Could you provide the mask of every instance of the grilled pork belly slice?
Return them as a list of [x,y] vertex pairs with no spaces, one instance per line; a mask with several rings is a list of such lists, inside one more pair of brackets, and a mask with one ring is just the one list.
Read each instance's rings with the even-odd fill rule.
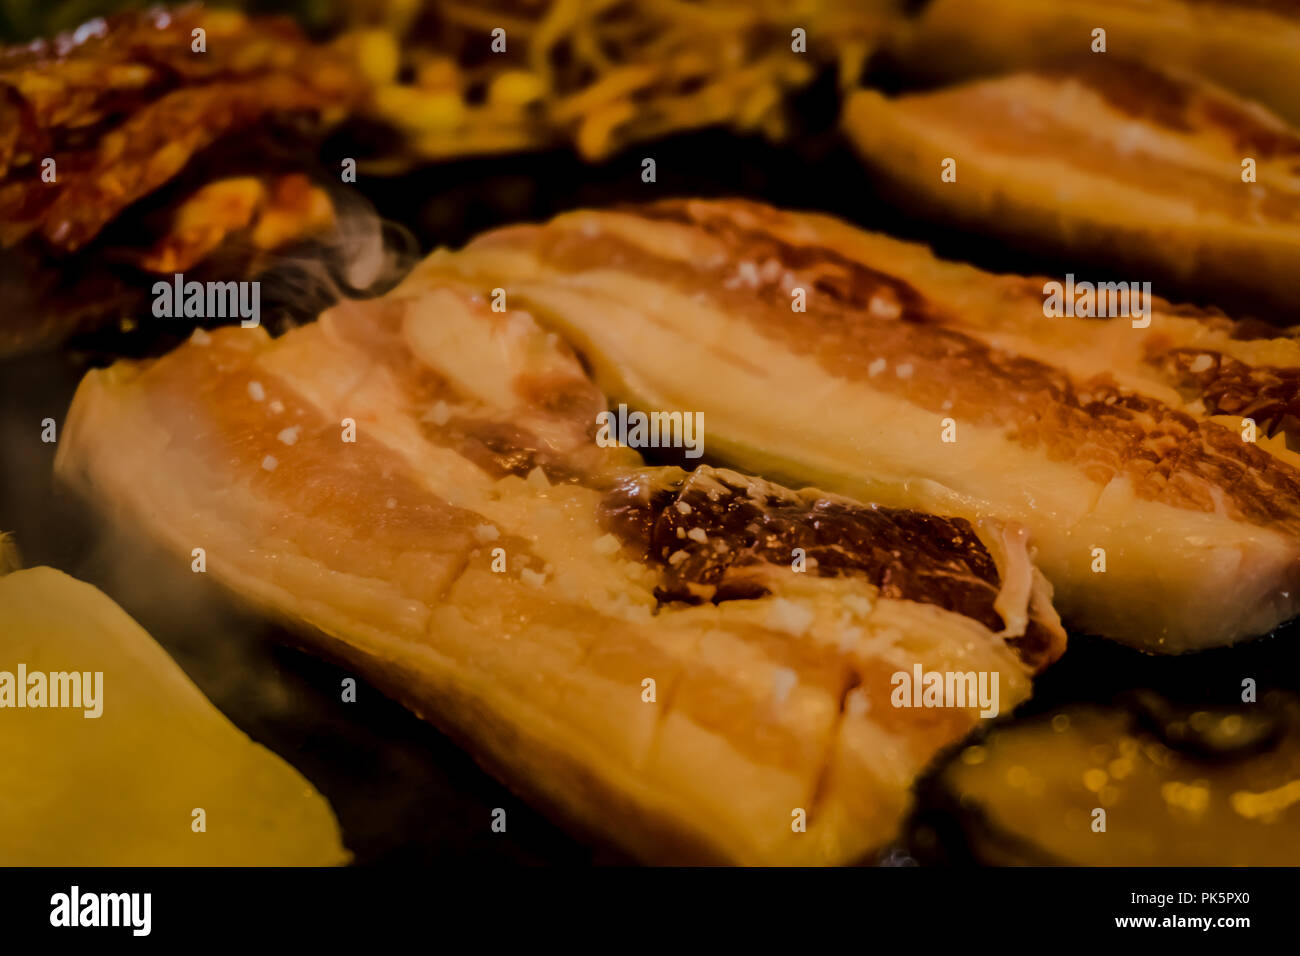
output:
[[[570,213],[545,225],[500,229],[456,252],[436,252],[415,272],[413,284],[451,277],[505,293],[563,331],[585,352],[607,394],[644,409],[692,409],[705,415],[705,453],[788,484],[809,484],[865,500],[968,518],[1011,520],[1029,528],[1040,565],[1055,586],[1057,608],[1077,627],[1156,651],[1183,651],[1262,634],[1296,614],[1300,599],[1300,459],[1285,446],[1295,436],[1300,345],[1293,336],[1155,300],[1145,328],[1129,319],[1044,318],[1044,280],[995,275],[935,259],[926,248],[861,231],[825,216],[789,213],[750,203],[685,201],[623,211]],[[802,289],[807,311],[792,311]]]
[[[1043,251],[1129,270],[1122,278],[1172,284],[1192,295],[1294,309],[1300,302],[1294,277],[1300,269],[1300,133],[1263,109],[1203,83],[1100,56],[1070,66],[970,82],[948,88],[890,98],[868,89],[853,94],[845,109],[845,125],[862,157],[909,203],[940,221],[998,235],[1031,251]],[[956,160],[955,182],[940,177],[947,159]],[[1254,161],[1254,180],[1243,182],[1245,159]]]
[[[522,310],[499,314],[464,288],[412,281],[383,299],[342,305],[275,341],[259,329],[229,329],[198,337],[160,360],[92,372],[79,387],[62,439],[56,469],[118,519],[141,528],[187,562],[203,547],[208,572],[243,598],[288,621],[316,649],[349,665],[466,744],[487,768],[576,827],[602,835],[644,860],[838,864],[861,858],[891,839],[908,805],[910,783],[935,754],[979,723],[981,706],[893,707],[894,674],[966,673],[998,688],[1003,713],[1028,695],[1030,674],[1060,654],[1065,638],[1017,530],[901,513],[714,470],[643,469],[636,452],[595,444],[596,416],[606,403],[567,347]],[[796,546],[807,552],[804,573],[793,570]]]
[[895,52],[913,74],[949,79],[1016,68],[1054,64],[1093,48],[1093,31],[1102,27],[1106,33],[1106,57],[1120,55],[1204,76],[1244,96],[1267,105],[1293,123],[1300,123],[1300,12],[1295,3],[1273,0],[1053,0],[933,0],[911,29],[898,33]]

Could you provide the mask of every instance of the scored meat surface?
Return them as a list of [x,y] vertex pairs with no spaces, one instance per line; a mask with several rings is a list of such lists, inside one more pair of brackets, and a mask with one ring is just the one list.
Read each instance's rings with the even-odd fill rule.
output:
[[[999,691],[995,710],[1006,713],[1029,694],[1031,674],[1060,655],[1065,638],[1017,528],[899,512],[716,469],[645,468],[635,451],[595,443],[596,416],[607,404],[568,346],[521,309],[494,313],[481,289],[414,278],[383,299],[343,304],[275,341],[259,328],[201,333],[163,359],[91,372],[79,388],[60,444],[57,471],[115,519],[154,537],[185,563],[202,547],[208,573],[246,600],[285,620],[319,650],[347,664],[458,739],[492,772],[578,829],[598,834],[644,860],[749,863],[847,863],[887,844],[908,807],[910,783],[938,752],[963,737],[989,708],[893,706],[894,675],[933,672],[979,675]],[[794,548],[805,550],[807,569],[795,570]]]
[[539,226],[508,227],[484,235],[459,252],[436,252],[416,270],[412,283],[453,278],[486,290],[497,288],[578,343],[608,395],[643,409],[697,409],[705,415],[709,455],[786,483],[807,484],[882,504],[980,520],[991,517],[1024,525],[1067,624],[1151,650],[1178,651],[1223,644],[1268,632],[1300,610],[1300,458],[1286,447],[1296,437],[1300,342],[1290,333],[1152,299],[1146,316],[1104,319],[1045,315],[1045,280],[993,274],[936,259],[925,247],[867,233],[825,216],[791,213],[748,202],[674,201],[618,211],[581,211]]

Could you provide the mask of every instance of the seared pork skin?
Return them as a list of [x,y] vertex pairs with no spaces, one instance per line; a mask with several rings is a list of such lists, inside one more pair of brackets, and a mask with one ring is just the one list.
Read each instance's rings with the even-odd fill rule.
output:
[[863,500],[979,520],[994,518],[1027,527],[1066,623],[1154,651],[1186,651],[1262,634],[1295,615],[1300,604],[1300,460],[1286,445],[1297,437],[1300,343],[1292,334],[1153,299],[1148,316],[1102,319],[1044,315],[1046,279],[994,275],[934,258],[925,247],[858,230],[827,216],[790,213],[751,203],[680,201],[620,211],[572,213],[540,226],[511,227],[485,234],[459,253],[436,252],[416,271],[412,284],[453,278],[486,290],[504,288],[511,304],[528,308],[573,340],[588,357],[608,395],[646,409],[699,409],[707,425],[706,454],[787,483],[808,484]]
[[[187,563],[203,547],[208,573],[463,742],[489,770],[576,828],[598,834],[644,860],[830,865],[862,859],[891,840],[909,804],[911,782],[936,754],[979,723],[981,706],[894,707],[895,675],[933,672],[996,679],[1003,714],[1029,694],[1031,674],[1061,654],[1064,636],[1018,528],[900,512],[709,468],[645,468],[630,448],[597,446],[595,419],[606,403],[566,345],[519,308],[498,314],[469,286],[413,279],[384,299],[341,305],[275,341],[259,329],[229,328],[197,337],[160,360],[91,372],[79,387],[60,446],[57,470],[118,520],[139,528]],[[802,572],[795,570],[794,548],[807,555]]]

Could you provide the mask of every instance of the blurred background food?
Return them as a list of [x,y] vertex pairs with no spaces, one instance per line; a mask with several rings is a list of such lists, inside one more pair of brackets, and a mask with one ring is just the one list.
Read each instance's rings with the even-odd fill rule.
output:
[[[192,7],[173,13],[160,10],[90,22],[58,42],[11,50],[0,61],[0,176],[0,248],[5,249],[0,274],[12,310],[0,333],[0,354],[55,342],[88,321],[138,308],[150,274],[169,275],[203,264],[211,274],[256,274],[266,265],[265,254],[334,229],[334,212],[329,198],[300,171],[315,162],[302,151],[348,112],[361,94],[350,59],[333,50],[314,47],[289,19],[258,20],[255,26],[238,13],[206,13]],[[207,52],[193,53],[191,32],[200,25],[206,32]]]
[[[405,161],[570,142],[586,160],[603,159],[624,145],[692,128],[719,125],[741,131],[758,130],[777,141],[789,133],[782,108],[786,95],[810,83],[822,67],[833,66],[842,85],[852,85],[899,4],[886,0],[845,3],[832,0],[579,0],[470,3],[441,0],[429,4],[393,3],[383,7],[387,29],[407,18],[397,34],[398,55],[386,54],[385,30],[360,31],[354,39],[369,74],[377,84],[374,112],[404,134]],[[506,31],[500,55],[482,41],[497,28]]]
[[[626,145],[694,128],[723,126],[777,140],[789,135],[785,98],[830,68],[844,87],[855,80],[887,23],[893,4],[718,0],[512,2],[492,5],[402,2],[322,5],[300,13],[317,40],[286,17],[197,5],[127,11],[86,21],[58,38],[12,47],[0,59],[0,176],[0,246],[8,251],[0,280],[19,294],[20,316],[0,329],[0,354],[42,346],[108,315],[138,309],[141,273],[168,274],[204,266],[204,274],[259,274],[271,252],[316,238],[338,243],[337,186],[362,176],[391,175],[442,160],[569,146],[585,160],[602,160]],[[64,22],[54,15],[46,23],[14,13],[5,22],[11,39]],[[323,153],[318,149],[324,132],[348,124]],[[201,54],[190,40],[196,27],[207,31]],[[60,276],[38,266],[62,256]]]
[[[1234,309],[1275,309],[1286,316],[1300,305],[1300,133],[1253,102],[1193,75],[1172,73],[1112,54],[1062,56],[1049,67],[958,82],[949,86],[888,97],[868,88],[851,93],[845,108],[845,126],[865,161],[904,207],[936,223],[983,231],[1026,251],[1050,249],[1063,257],[1150,282],[1157,288]],[[952,183],[935,174],[945,162],[953,162]]]
[[[339,0],[255,0],[210,5],[208,9],[237,8],[248,14],[289,13],[317,38],[332,37],[354,56],[363,81],[374,89],[368,112],[402,134],[399,155],[380,154],[385,165],[570,142],[588,159],[600,159],[627,142],[714,124],[761,130],[778,139],[786,132],[780,108],[784,94],[809,83],[821,67],[833,63],[843,86],[851,85],[903,3],[899,0],[510,0],[361,0],[352,4]],[[80,2],[38,11],[14,0],[4,0],[0,10],[0,40],[19,41],[75,29],[93,15],[145,9],[143,3]]]
[[[209,699],[243,731],[288,759],[329,799],[358,862],[611,862],[616,854],[572,840],[488,778],[453,744],[368,687],[349,710],[337,706],[343,671],[285,646],[290,636],[138,547],[115,544],[49,482],[55,445],[40,440],[43,419],[61,421],[80,375],[123,356],[161,355],[190,334],[194,321],[151,319],[147,294],[157,275],[264,279],[264,322],[274,329],[311,319],[332,296],[385,289],[420,254],[505,223],[542,219],[572,208],[686,195],[752,197],[779,205],[825,211],[994,271],[1134,280],[1125,251],[1063,229],[1047,244],[1040,229],[1005,231],[996,203],[970,216],[951,196],[924,203],[893,188],[907,137],[874,114],[844,109],[857,96],[894,115],[910,108],[894,98],[944,88],[968,129],[1033,119],[1032,104],[1006,100],[997,118],[951,83],[1051,66],[1091,50],[1094,29],[1105,28],[1108,57],[1220,87],[1275,138],[1217,139],[1203,174],[1243,188],[1237,154],[1243,146],[1273,153],[1260,184],[1284,195],[1266,210],[1234,195],[1217,214],[1266,227],[1277,249],[1297,248],[1295,124],[1300,120],[1300,11],[1268,0],[795,0],[461,0],[265,0],[148,13],[153,4],[84,0],[53,4],[1,1],[0,104],[0,528],[11,529],[28,564],[50,564],[100,586],[153,634]],[[1251,645],[1161,661],[1081,634],[1036,685],[1033,700],[935,763],[910,826],[883,861],[961,864],[1000,862],[1298,862],[1294,694],[1300,690],[1295,624]],[[1297,324],[1291,301],[1253,301],[1180,260],[1155,292],[1277,327]],[[1048,136],[1030,168],[1127,158]],[[1114,73],[1121,100],[1159,102],[1152,82],[1121,66]],[[1202,218],[1211,196],[1195,185],[1188,230],[1214,236]],[[496,839],[483,824],[496,806],[509,810],[510,836]],[[209,32],[205,61],[188,56],[190,29],[202,21]],[[1076,826],[1097,807],[1108,809],[1109,835]],[[1152,116],[1131,121],[1137,156],[1151,139]],[[1128,209],[1141,220],[1144,188],[1167,191],[1167,182],[1138,182]],[[58,162],[57,189],[39,180],[47,154]],[[1242,679],[1260,682],[1260,703],[1241,703]],[[641,180],[642,158],[656,159],[656,182]],[[355,184],[339,175],[346,159],[358,161]],[[1086,132],[1096,118],[1085,108],[1072,122]],[[491,50],[495,28],[506,30],[504,52]]]
[[1300,122],[1300,7],[1288,0],[997,0],[933,0],[921,6],[918,16],[902,26],[891,47],[913,75],[931,82],[1050,65],[1078,54],[1082,37],[1090,51],[1096,29],[1105,30],[1106,53],[1154,67],[1196,74],[1267,106],[1294,124]]

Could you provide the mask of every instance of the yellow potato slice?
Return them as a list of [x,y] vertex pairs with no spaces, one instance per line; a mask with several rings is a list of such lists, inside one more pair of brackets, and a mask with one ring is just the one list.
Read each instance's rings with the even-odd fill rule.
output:
[[[348,861],[337,822],[327,801],[296,770],[238,730],[200,691],[154,640],[102,591],[53,569],[39,566],[0,577],[0,767],[6,768],[0,787],[0,865],[330,865]],[[91,700],[75,699],[80,706],[54,706],[53,680],[40,707],[17,706],[19,664],[29,674],[90,673]],[[70,691],[59,695],[60,704],[74,699]]]

